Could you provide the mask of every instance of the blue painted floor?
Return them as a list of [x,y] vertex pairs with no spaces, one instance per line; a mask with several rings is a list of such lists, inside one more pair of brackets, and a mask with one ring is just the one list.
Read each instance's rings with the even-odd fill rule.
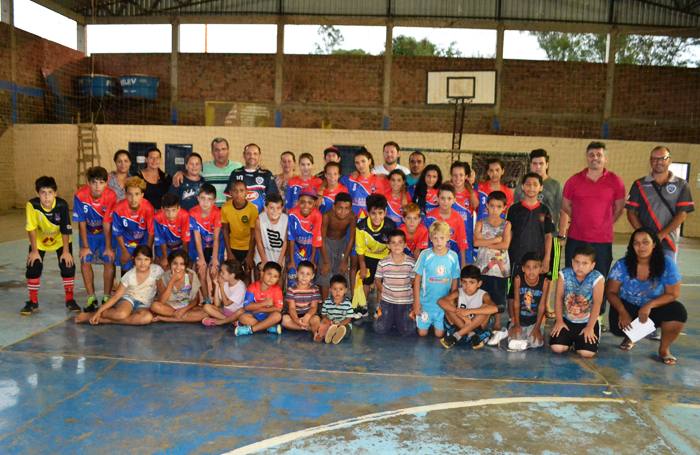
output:
[[[670,368],[656,360],[657,343],[645,339],[629,352],[618,350],[619,339],[604,333],[600,353],[592,360],[552,354],[546,349],[516,353],[489,347],[476,351],[462,344],[446,351],[435,338],[419,339],[374,336],[368,320],[361,321],[349,340],[336,346],[313,344],[308,334],[292,333],[235,338],[232,329],[199,325],[157,323],[144,327],[76,325],[65,310],[57,266],[47,261],[40,299],[41,310],[30,318],[18,315],[26,295],[23,279],[24,241],[0,245],[0,331],[3,347],[0,351],[0,453],[19,454],[47,453],[138,454],[163,453],[342,453],[392,454],[441,453],[661,453],[700,453],[700,344],[698,340],[700,300],[700,250],[691,245],[680,257],[684,280],[681,297],[691,317],[673,350],[680,363]],[[80,303],[85,299],[84,289],[76,294]]]

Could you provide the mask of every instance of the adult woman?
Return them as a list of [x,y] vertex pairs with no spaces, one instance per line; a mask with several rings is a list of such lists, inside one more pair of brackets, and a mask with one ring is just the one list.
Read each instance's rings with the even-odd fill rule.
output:
[[414,185],[409,187],[408,191],[414,201],[421,209],[423,215],[438,207],[438,189],[442,183],[442,174],[438,165],[431,164],[426,166],[422,172],[418,182]]
[[129,152],[125,150],[118,150],[115,154],[113,159],[117,170],[110,172],[107,186],[117,194],[117,202],[118,202],[126,198],[125,181],[132,176],[129,172],[131,164],[131,158]]
[[283,199],[283,208],[286,202],[286,194],[288,181],[295,176],[296,159],[294,153],[290,151],[284,151],[280,157],[280,162],[282,173],[275,175],[275,182],[278,188],[279,192]]
[[[610,331],[617,336],[624,336],[623,329],[628,327],[637,316],[643,324],[650,318],[657,327],[661,327],[661,339],[658,353],[662,362],[668,365],[675,365],[678,361],[670,352],[670,347],[680,333],[687,319],[687,313],[683,305],[677,301],[681,285],[681,276],[678,268],[674,261],[664,255],[662,244],[655,233],[646,227],[638,229],[632,234],[625,257],[617,261],[610,272],[606,289],[606,296],[612,307],[609,315]],[[630,351],[635,345],[626,336],[619,348]]]
[[146,167],[135,175],[147,182],[147,187],[144,193],[144,198],[150,202],[156,211],[161,208],[161,199],[164,194],[167,193],[172,183],[172,177],[160,170],[161,152],[159,149],[154,147],[149,149],[146,154]]

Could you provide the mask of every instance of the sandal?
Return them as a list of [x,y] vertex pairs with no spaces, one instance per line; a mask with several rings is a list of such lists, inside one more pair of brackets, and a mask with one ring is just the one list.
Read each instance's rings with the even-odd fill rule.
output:
[[630,351],[636,345],[630,341],[624,341],[620,344],[619,348],[626,351]]
[[661,361],[666,365],[674,365],[677,363],[677,359],[673,356],[672,355],[668,355],[668,356],[661,357]]

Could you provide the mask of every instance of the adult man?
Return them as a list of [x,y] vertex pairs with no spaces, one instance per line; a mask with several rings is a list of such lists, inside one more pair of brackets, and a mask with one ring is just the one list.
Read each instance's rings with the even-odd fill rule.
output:
[[243,155],[246,167],[237,169],[231,173],[228,180],[227,191],[224,193],[228,199],[232,184],[236,181],[241,181],[245,182],[248,189],[247,200],[256,206],[260,214],[264,211],[266,197],[268,194],[279,193],[273,174],[269,170],[261,168],[259,164],[261,156],[261,150],[259,146],[251,143],[244,147]]
[[387,175],[396,168],[403,171],[405,175],[409,175],[411,170],[398,164],[398,159],[400,156],[400,147],[396,142],[390,141],[384,144],[383,149],[384,164],[376,166],[372,170],[372,174],[383,175]]
[[[565,248],[565,267],[571,267],[573,254],[577,246],[585,244],[591,245],[596,250],[595,269],[607,277],[612,260],[613,224],[621,216],[624,208],[626,192],[622,178],[604,168],[609,157],[605,143],[593,141],[589,144],[586,151],[587,168],[568,179],[563,189],[562,210],[572,219]],[[606,303],[604,299],[601,309],[601,315],[605,313]]]
[[[235,161],[229,159],[229,144],[227,140],[218,136],[211,142],[211,152],[213,160],[204,163],[200,174],[206,182],[211,184],[216,188],[217,194],[215,205],[220,208],[227,201],[225,193],[232,172],[243,167],[242,163]],[[182,171],[178,171],[173,178],[172,185],[178,188],[183,180],[184,174]]]
[[426,163],[425,155],[421,152],[414,152],[409,156],[409,161],[410,173],[406,175],[406,184],[409,186],[413,185],[417,183],[424,168]]
[[689,186],[686,181],[673,175],[669,168],[672,161],[669,149],[663,146],[657,146],[652,150],[650,158],[651,172],[646,176],[635,181],[629,192],[629,197],[625,206],[628,220],[634,229],[645,227],[652,229],[662,241],[665,254],[675,261],[677,253],[679,230],[680,225],[685,221],[687,214],[694,211],[694,207]]
[[[340,150],[335,147],[329,147],[324,150],[324,165],[330,162],[334,162],[339,163],[341,159],[340,156]],[[325,172],[326,171],[322,170],[314,176],[318,178],[325,179]]]

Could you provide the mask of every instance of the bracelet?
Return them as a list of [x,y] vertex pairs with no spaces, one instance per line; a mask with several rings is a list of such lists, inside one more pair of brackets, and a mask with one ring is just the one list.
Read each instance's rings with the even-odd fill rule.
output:
[[559,235],[557,238],[561,240],[566,240],[567,238],[567,236]]

